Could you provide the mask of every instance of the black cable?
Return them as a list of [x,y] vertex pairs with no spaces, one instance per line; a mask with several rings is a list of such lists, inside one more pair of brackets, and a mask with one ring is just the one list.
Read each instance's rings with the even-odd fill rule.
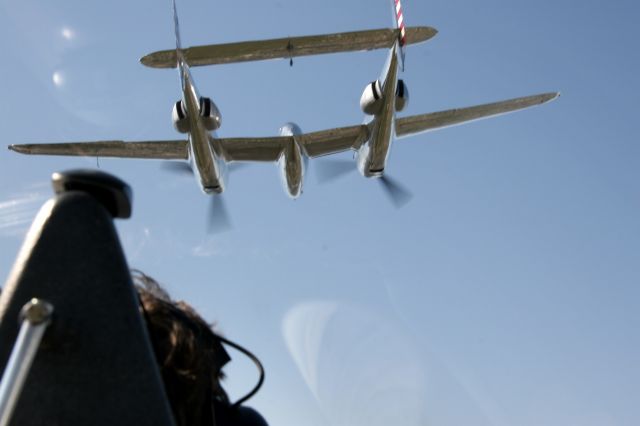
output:
[[[259,380],[252,390],[247,394],[231,405],[231,407],[237,407],[255,395],[259,390],[263,384],[265,376],[264,368],[261,362],[255,355],[245,348],[236,343],[225,338],[219,335],[215,334],[219,341],[234,348],[242,353],[253,361],[259,371]],[[135,283],[136,278],[143,283],[140,287],[150,292],[156,297],[169,303],[173,303],[164,290],[151,278],[138,269],[131,269],[132,277]],[[146,323],[150,325],[150,320],[147,312],[138,294],[138,304]],[[155,345],[153,339],[150,339],[155,354]]]
[[233,407],[237,407],[241,404],[249,399],[255,395],[261,387],[264,381],[265,376],[265,372],[263,366],[258,358],[252,353],[243,347],[223,337],[218,335],[219,340],[223,343],[232,347],[237,350],[241,352],[253,361],[259,371],[259,379],[257,383],[251,391],[231,405]]

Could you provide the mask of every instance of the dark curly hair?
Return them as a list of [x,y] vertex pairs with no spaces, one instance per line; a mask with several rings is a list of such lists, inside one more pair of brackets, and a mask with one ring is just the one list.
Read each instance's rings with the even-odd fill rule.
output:
[[140,302],[170,404],[178,426],[208,426],[215,425],[213,405],[214,401],[229,404],[228,397],[220,382],[224,377],[221,369],[230,359],[210,324],[203,320],[190,305],[182,301],[173,301],[155,280],[139,271],[133,270],[132,276],[139,295]]

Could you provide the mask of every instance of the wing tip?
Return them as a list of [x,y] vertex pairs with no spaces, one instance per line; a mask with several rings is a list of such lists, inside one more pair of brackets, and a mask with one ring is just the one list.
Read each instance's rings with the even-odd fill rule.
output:
[[171,53],[176,51],[156,51],[148,54],[140,58],[139,61],[142,65],[152,68],[160,69],[167,68],[175,68],[176,66],[175,56],[172,56]]
[[526,105],[524,108],[545,104],[555,100],[560,97],[561,93],[559,92],[545,92],[547,93],[542,93],[534,95],[524,96],[526,97],[511,99],[504,102],[515,101],[522,101]]
[[542,103],[546,103],[557,99],[561,96],[561,92],[549,92],[542,95],[541,94],[542,99]]
[[143,65],[147,66],[151,66],[150,63],[149,56],[151,55],[145,55],[139,59],[139,62]]
[[8,149],[12,151],[20,153],[27,154],[29,153],[28,145],[20,145],[10,144],[12,145],[8,145]]
[[438,34],[438,30],[432,27],[426,26],[418,26],[416,27],[407,27],[407,44],[417,44],[422,43],[429,40],[434,37]]

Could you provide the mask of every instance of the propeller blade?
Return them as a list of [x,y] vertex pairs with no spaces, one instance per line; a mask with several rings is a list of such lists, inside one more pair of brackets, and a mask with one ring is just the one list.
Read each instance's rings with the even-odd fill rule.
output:
[[401,208],[409,202],[413,196],[411,192],[405,187],[397,181],[388,176],[384,175],[378,179],[381,184],[383,189],[392,202],[396,208]]
[[317,179],[319,183],[327,183],[342,177],[356,169],[354,162],[351,160],[331,159],[327,159],[316,162],[315,170],[316,170]]
[[193,171],[191,167],[188,163],[184,162],[172,161],[163,162],[161,167],[165,170],[176,174],[187,175],[193,175]]
[[221,195],[211,195],[211,199],[209,209],[209,213],[207,217],[207,232],[212,233],[219,233],[227,231],[232,228],[230,217],[225,206],[224,200]]

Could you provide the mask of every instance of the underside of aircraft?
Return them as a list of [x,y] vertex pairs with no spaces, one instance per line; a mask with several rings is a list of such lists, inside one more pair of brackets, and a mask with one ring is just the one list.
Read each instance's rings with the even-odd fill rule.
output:
[[[404,67],[405,51],[408,45],[426,42],[438,33],[431,27],[405,27],[400,0],[392,2],[395,18],[396,28],[198,46],[182,48],[177,13],[173,0],[176,48],[152,53],[141,58],[142,64],[156,68],[177,68],[180,76],[182,96],[173,106],[172,119],[175,129],[186,137],[176,139],[155,141],[129,141],[117,140],[85,142],[10,145],[8,149],[25,154],[131,158],[181,161],[188,166],[204,193],[219,194],[225,190],[225,176],[230,165],[239,162],[271,162],[278,165],[285,191],[293,199],[302,193],[305,174],[309,159],[350,150],[354,152],[355,168],[366,178],[379,178],[393,197],[389,178],[384,173],[393,140],[434,130],[507,113],[549,102],[560,95],[556,91],[479,105],[397,118],[396,113],[404,111],[409,103],[408,84],[397,76]],[[283,58],[288,59],[303,56],[377,49],[389,49],[389,54],[380,79],[366,84],[360,100],[360,107],[365,116],[365,124],[334,128],[305,133],[295,124],[283,126],[279,136],[220,138],[215,133],[222,126],[221,113],[211,98],[199,96],[189,67]]]

